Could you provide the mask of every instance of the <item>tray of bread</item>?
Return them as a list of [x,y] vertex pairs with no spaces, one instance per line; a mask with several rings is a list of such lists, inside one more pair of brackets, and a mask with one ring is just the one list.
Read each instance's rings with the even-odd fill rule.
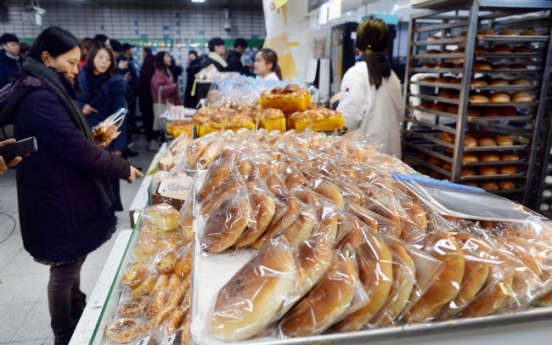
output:
[[[552,262],[548,256],[552,251],[552,229],[536,215],[503,198],[485,193],[481,189],[461,186],[475,206],[464,208],[472,216],[460,218],[438,211],[436,204],[428,204],[396,176],[417,176],[412,168],[393,157],[380,153],[374,146],[351,133],[341,137],[310,131],[272,134],[259,130],[249,134],[242,144],[223,149],[209,166],[202,181],[197,182],[198,217],[194,220],[195,242],[191,336],[196,344],[242,343],[247,344],[302,344],[343,339],[367,340],[384,337],[393,338],[407,329],[424,329],[426,333],[436,329],[453,329],[455,324],[481,324],[508,315],[514,319],[548,305],[552,287]],[[522,219],[503,218],[493,211],[493,202],[508,206],[499,213],[523,215]],[[458,185],[436,181],[457,190]]]

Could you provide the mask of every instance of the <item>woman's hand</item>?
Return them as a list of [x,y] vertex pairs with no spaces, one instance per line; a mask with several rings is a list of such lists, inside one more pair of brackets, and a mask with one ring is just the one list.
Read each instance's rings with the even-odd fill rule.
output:
[[131,184],[135,181],[137,176],[139,177],[143,177],[145,175],[137,169],[135,167],[131,166],[130,169],[130,175],[127,179],[127,182]]
[[123,70],[127,69],[129,65],[129,60],[120,60],[117,66],[119,68],[117,69]]
[[[16,157],[6,164],[6,163],[1,155],[0,158],[0,175],[7,171],[8,167],[13,167],[17,165],[18,163],[22,161],[22,157]],[[8,145],[15,144],[17,140],[13,139],[10,139],[0,142],[0,147],[6,146]]]
[[98,113],[98,111],[90,106],[89,104],[85,104],[82,110],[83,114],[88,115],[92,113],[92,112],[97,113]]
[[118,155],[116,156],[120,156],[124,153],[120,150],[115,149],[113,152],[113,154]]
[[129,82],[130,82],[132,78],[131,77],[130,72],[127,72],[123,77],[124,81],[128,83]]

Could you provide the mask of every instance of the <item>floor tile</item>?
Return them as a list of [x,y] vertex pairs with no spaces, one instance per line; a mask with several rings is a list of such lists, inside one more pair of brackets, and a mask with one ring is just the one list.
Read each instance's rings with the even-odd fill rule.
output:
[[1,309],[9,311],[0,313],[0,344],[4,344],[9,342],[16,335],[17,331],[24,322],[24,321],[28,316],[36,302],[30,303],[22,303],[16,304],[8,308],[4,307]]
[[22,303],[34,303],[38,301],[42,294],[47,289],[47,285],[49,278],[49,273],[42,273],[44,274],[20,275],[2,276],[2,284],[0,286],[0,305],[2,309],[7,305],[16,305]]
[[50,316],[47,303],[42,303],[35,303],[23,322],[12,337],[11,341],[26,341],[38,339],[44,339],[52,336],[53,334],[50,325]]
[[[31,340],[19,341],[12,341],[6,344],[15,345],[53,345],[54,343],[54,337],[52,336],[53,337],[42,339]],[[3,343],[0,342],[0,344],[5,344]]]
[[49,274],[49,266],[44,265],[36,262],[29,253],[24,250],[22,250],[16,254],[16,255],[0,272],[3,275],[11,275],[15,276],[19,275],[42,274]]
[[[9,238],[5,239],[5,241],[1,243],[0,244],[0,252],[4,253],[17,252],[23,250],[23,243],[21,235],[14,232]],[[1,263],[0,265],[5,265],[5,263]]]

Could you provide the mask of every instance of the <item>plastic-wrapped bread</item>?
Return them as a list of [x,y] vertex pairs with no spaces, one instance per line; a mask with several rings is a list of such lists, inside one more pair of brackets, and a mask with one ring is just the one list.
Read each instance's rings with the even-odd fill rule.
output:
[[212,315],[208,319],[208,325],[211,332],[215,337],[228,342],[235,342],[251,338],[263,330],[273,319],[285,300],[286,296],[293,288],[297,279],[297,273],[292,253],[290,247],[281,239],[271,239],[253,259],[239,270],[218,293]]
[[208,145],[210,145],[217,137],[217,133],[210,133],[210,134],[194,140],[188,145],[186,163],[187,168],[192,169],[197,169],[197,162],[202,153]]
[[228,154],[224,155],[225,152],[221,152],[221,155],[218,156],[216,160],[210,167],[205,177],[205,182],[201,188],[198,192],[197,195],[200,200],[204,199],[227,178],[236,168],[237,153],[229,150]]

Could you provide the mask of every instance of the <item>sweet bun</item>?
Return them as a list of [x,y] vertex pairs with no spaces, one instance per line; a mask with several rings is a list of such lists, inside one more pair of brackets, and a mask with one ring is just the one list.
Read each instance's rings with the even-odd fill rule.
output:
[[516,167],[512,165],[502,165],[504,166],[500,166],[499,170],[500,174],[516,174],[518,171]]
[[119,304],[117,310],[118,313],[125,317],[137,317],[142,315],[146,309],[148,304],[148,298],[145,296],[140,296],[138,297],[134,297],[124,301]]
[[[462,69],[464,67],[464,63],[462,62],[458,63],[457,62],[454,66],[455,69]],[[458,84],[460,84],[459,82]]]
[[511,99],[509,94],[508,94],[504,92],[495,92],[492,96],[491,94],[490,101],[493,102],[510,102]]
[[459,53],[464,53],[465,51],[465,49],[461,47],[458,48],[452,51],[452,53],[458,54]]
[[488,85],[487,81],[486,81],[483,79],[472,79],[470,83],[471,83],[471,86],[484,86]]
[[477,188],[479,188],[479,186],[476,182],[470,181],[464,181],[466,182],[462,182],[461,184],[467,186]]
[[330,268],[326,275],[318,285],[298,304],[283,317],[280,325],[282,330],[287,336],[294,337],[301,337],[317,335],[331,325],[347,308],[353,300],[355,293],[356,287],[355,283],[358,282],[358,267],[355,262],[341,255],[335,255]]
[[477,55],[488,53],[488,49],[487,49],[484,47],[480,46],[476,46],[474,49],[474,54]]
[[158,248],[157,243],[148,242],[146,243],[137,243],[133,250],[136,260],[146,260],[153,256],[156,253]]
[[477,31],[477,35],[494,35],[497,33],[492,29],[484,29]]
[[249,191],[249,196],[254,215],[256,220],[256,224],[252,226],[248,226],[244,231],[239,240],[235,245],[238,247],[248,246],[257,240],[265,231],[275,215],[276,207],[274,200],[261,190],[254,189]]
[[218,253],[223,251],[233,245],[240,237],[249,223],[249,216],[251,211],[249,202],[245,199],[240,197],[228,198],[215,207],[207,217],[204,232],[201,241],[202,249],[207,252]]
[[407,313],[406,318],[407,322],[423,322],[431,318],[446,304],[453,300],[457,295],[465,270],[465,262],[463,253],[458,243],[446,235],[438,233],[428,233],[424,239],[420,241],[423,250],[442,262],[444,265],[444,269],[439,275],[435,282],[430,286],[426,292]]
[[512,139],[508,136],[498,136],[496,139],[497,145],[500,146],[510,146],[514,145],[514,143]]
[[[200,200],[204,199],[217,187],[231,174],[234,169],[234,162],[230,156],[227,158],[222,160],[219,165],[212,165],[207,174],[205,180],[206,182],[198,192],[197,195]],[[237,157],[234,153],[234,159]]]
[[495,182],[491,181],[484,181],[483,183],[482,181],[480,187],[486,191],[495,191],[499,189],[497,184]]
[[482,153],[480,157],[481,161],[487,162],[492,161],[500,161],[500,156],[499,158],[498,154],[492,153]]
[[513,93],[511,97],[513,102],[532,102],[534,98],[533,97],[532,95],[526,92],[520,91]]
[[450,98],[452,99],[457,92],[454,90],[448,89],[446,89],[439,92],[438,97],[445,98]]
[[528,86],[532,86],[532,84],[529,80],[521,79],[514,79],[509,82],[509,85],[513,85]]
[[515,63],[517,64],[513,64],[509,67],[512,69],[521,70],[527,70],[527,66],[523,64]]
[[477,107],[475,107],[469,106],[467,112],[467,116],[470,117],[480,117],[483,115],[483,111],[481,108]]
[[462,168],[460,171],[460,176],[475,176],[476,174],[474,170],[469,168]]
[[491,138],[483,138],[478,140],[478,146],[497,146],[497,144],[495,140]]
[[532,49],[528,46],[525,45],[522,45],[515,47],[513,50],[514,53],[531,53],[532,51]]
[[477,61],[473,62],[473,70],[492,70],[493,68],[493,67],[490,62],[484,61]]
[[493,53],[511,53],[512,51],[512,50],[508,45],[504,44],[498,44],[493,47],[492,50]]
[[541,36],[543,35],[539,32],[532,29],[525,29],[520,32],[520,35],[525,36]]
[[124,318],[120,319],[116,319],[109,323],[105,331],[107,339],[111,342],[115,344],[124,344],[129,343],[135,341],[138,337],[140,333],[140,326],[139,322],[133,319],[129,318]]
[[517,31],[510,29],[505,29],[499,33],[499,35],[508,36],[517,36],[519,35]]
[[438,83],[445,83],[445,84],[449,83],[452,78],[453,77],[443,76],[438,78],[437,78],[435,82]]
[[493,69],[498,70],[502,70],[511,69],[511,66],[507,64],[501,63],[497,64],[496,64],[492,66]]
[[444,103],[435,103],[429,108],[432,110],[443,112],[446,112],[448,107],[448,105]]
[[507,80],[499,78],[498,78],[490,80],[490,85],[493,86],[508,86],[509,84],[509,82]]
[[449,49],[445,49],[440,53],[443,54],[449,54],[453,52]]
[[504,106],[506,107],[502,107],[502,115],[505,116],[515,116],[517,115],[517,111],[515,107],[511,106]]
[[436,66],[435,68],[442,69],[450,69],[454,68],[455,64],[448,62],[444,62],[446,63],[442,63]]
[[485,103],[490,102],[489,98],[486,97],[486,96],[478,94],[474,94],[469,97],[469,102],[472,103]]
[[455,135],[447,132],[442,132],[439,138],[441,140],[450,143],[454,143],[455,141]]
[[441,52],[441,51],[433,49],[429,49],[431,50],[427,50],[426,53],[427,54],[440,54]]
[[148,214],[160,230],[168,231],[176,229],[178,225],[180,214],[175,208],[170,205],[166,204],[159,204],[150,207]]
[[297,265],[297,271],[299,279],[297,287],[299,296],[304,296],[315,286],[319,283],[329,269],[332,262],[333,251],[331,246],[323,240],[308,240],[299,245],[298,247],[295,254],[294,254]]
[[338,208],[343,208],[343,197],[341,192],[338,187],[331,183],[324,180],[321,181],[316,187],[311,190],[327,198],[333,202]]
[[[280,308],[287,294],[295,286],[296,270],[294,259],[289,250],[282,246],[272,245],[264,248],[250,261],[244,266],[222,287],[218,293],[212,315],[209,319],[209,328],[214,336],[226,342],[236,342],[250,338],[266,327]],[[264,272],[272,272],[268,275]]]
[[515,185],[512,181],[506,180],[502,181],[499,181],[498,184],[500,190],[511,190],[515,189]]
[[450,171],[452,170],[452,163],[446,162],[444,162],[442,168],[443,166],[443,169]]
[[435,64],[431,63],[427,63],[423,65],[422,68],[435,68],[436,66]]
[[[449,84],[451,84],[460,85],[462,82],[462,78],[451,78],[449,82]],[[461,68],[463,67],[459,67],[455,66],[455,68]]]
[[430,109],[431,107],[434,103],[430,101],[426,101],[422,102],[419,106],[421,108],[426,109]]
[[488,166],[481,166],[477,168],[480,175],[494,175],[498,174],[498,170],[496,167]]
[[435,82],[436,80],[436,78],[434,77],[425,77],[425,78],[421,80],[424,82]]
[[466,135],[463,142],[463,146],[466,147],[476,147],[477,145],[477,140],[474,138],[470,136]]
[[490,117],[497,117],[502,115],[502,112],[500,107],[489,107],[485,109],[485,116]]
[[220,202],[227,197],[236,194],[240,184],[237,179],[232,179],[226,180],[218,186],[216,190],[206,199],[201,203],[200,214],[204,216],[208,213]]
[[447,109],[448,114],[449,113],[456,114],[458,113],[458,106],[456,105],[449,105]]
[[512,154],[502,154],[500,158],[504,161],[516,161],[520,159],[518,155]]
[[478,156],[474,154],[468,153],[463,153],[462,156],[462,162],[478,162],[479,160]]

